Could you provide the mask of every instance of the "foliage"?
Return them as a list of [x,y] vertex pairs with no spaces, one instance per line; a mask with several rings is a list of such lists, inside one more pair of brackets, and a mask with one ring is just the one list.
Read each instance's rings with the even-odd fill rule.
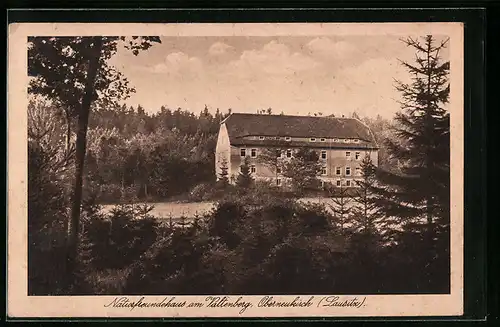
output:
[[240,171],[237,178],[236,182],[236,186],[244,190],[252,186],[253,182],[254,182],[250,169],[249,161],[248,157],[245,157],[243,163],[240,167]]
[[408,45],[416,50],[415,64],[401,62],[413,77],[410,84],[398,82],[397,87],[402,96],[401,105],[402,111],[396,114],[395,120],[397,124],[395,130],[397,137],[405,142],[397,142],[387,139],[387,146],[391,155],[403,163],[402,174],[394,174],[387,172],[381,172],[378,177],[391,186],[384,189],[384,194],[387,201],[384,206],[387,215],[395,214],[401,217],[413,218],[425,215],[429,226],[438,220],[446,220],[449,213],[449,114],[444,107],[448,104],[449,90],[448,76],[449,72],[449,61],[442,62],[440,52],[447,46],[447,40],[437,44],[435,37],[428,35],[421,41],[410,38],[403,41]]
[[332,210],[335,220],[340,226],[342,228],[346,227],[345,225],[351,223],[352,199],[349,188],[344,187],[341,182],[341,186],[335,186],[328,184],[326,186],[326,192],[329,196],[332,202],[330,209]]
[[65,290],[63,285],[65,268],[64,261],[67,214],[66,210],[67,200],[64,190],[60,187],[58,177],[52,169],[50,156],[43,147],[29,140],[28,145],[28,294],[32,295],[55,294],[63,294]]
[[228,163],[225,157],[223,157],[220,162],[220,172],[218,177],[217,184],[220,188],[225,188],[229,185],[229,181],[228,174],[229,176],[228,169],[229,171]]
[[92,217],[89,221],[85,229],[85,239],[88,243],[87,248],[90,252],[91,263],[97,270],[123,268],[138,259],[153,243],[157,238],[156,230],[158,227],[158,221],[148,213],[152,210],[152,206],[124,204],[116,206],[111,212],[100,217]]
[[128,40],[123,37],[28,37],[28,74],[34,78],[30,81],[28,90],[30,94],[39,94],[58,101],[64,106],[71,109],[72,115],[76,115],[81,108],[82,103],[85,93],[90,58],[98,40],[102,43],[99,58],[99,67],[95,82],[95,88],[92,98],[107,103],[128,97],[133,90],[125,76],[114,67],[109,66],[108,61],[116,52],[122,42],[127,42],[123,45],[137,55],[139,49],[147,49],[154,43],[161,42],[159,37],[134,37]]
[[302,194],[308,190],[314,190],[318,189],[319,181],[317,177],[321,170],[321,164],[319,160],[319,156],[316,151],[306,148],[300,148],[295,152],[291,158],[283,163],[283,175],[291,180],[292,187],[298,194]]
[[355,205],[352,211],[355,226],[354,227],[354,232],[365,232],[370,234],[374,234],[378,223],[380,223],[380,218],[384,216],[380,211],[377,200],[377,194],[373,192],[376,185],[376,168],[368,154],[363,159],[360,167],[361,169],[361,179],[355,181],[356,185],[355,194],[352,198]]

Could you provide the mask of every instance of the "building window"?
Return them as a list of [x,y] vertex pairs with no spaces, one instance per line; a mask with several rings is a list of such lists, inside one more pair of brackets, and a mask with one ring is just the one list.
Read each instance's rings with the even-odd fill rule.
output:
[[276,181],[276,185],[279,186],[281,186],[281,182],[282,182],[280,178],[279,177]]
[[339,142],[339,139],[335,138],[334,137],[333,142]]
[[355,159],[358,160],[360,159],[360,152],[355,152]]
[[240,151],[240,155],[241,157],[245,157],[246,155],[246,149],[242,148]]
[[264,140],[265,139],[264,136],[259,136],[259,140]]
[[344,141],[343,139],[344,143],[349,143],[350,141],[350,139],[344,139]]
[[251,157],[254,158],[257,156],[257,149],[251,149]]
[[346,186],[349,187],[351,186],[351,181],[350,180],[346,180]]
[[282,172],[281,168],[279,167],[276,168],[276,173],[279,174],[283,173]]
[[346,158],[348,158],[349,159],[351,155],[351,152],[347,151],[346,154]]
[[325,138],[321,138],[320,140],[321,142],[325,142],[327,140]]
[[316,138],[310,138],[310,142],[316,142]]
[[346,176],[350,176],[351,174],[351,168],[350,167],[346,167],[345,170],[345,174]]
[[285,137],[286,142],[287,141],[291,141],[291,137]]
[[359,143],[359,139],[354,139],[354,143]]
[[286,156],[287,158],[291,158],[292,156],[292,152],[289,148],[286,152]]
[[355,170],[356,170],[356,174],[357,176],[361,176],[362,175],[361,168],[360,167],[356,167]]
[[325,166],[321,167],[321,175],[327,175],[327,168],[328,167]]
[[324,188],[325,187],[325,183],[322,179],[320,182],[321,184],[321,188]]
[[251,165],[250,170],[251,173],[256,173],[256,166],[255,165]]
[[322,150],[321,153],[321,159],[327,159],[327,152],[326,150]]
[[336,180],[336,186],[339,187],[341,186],[341,180]]
[[277,136],[276,135],[275,140],[280,140],[280,138],[281,137]]
[[335,172],[336,175],[341,175],[341,168],[340,167],[336,167]]

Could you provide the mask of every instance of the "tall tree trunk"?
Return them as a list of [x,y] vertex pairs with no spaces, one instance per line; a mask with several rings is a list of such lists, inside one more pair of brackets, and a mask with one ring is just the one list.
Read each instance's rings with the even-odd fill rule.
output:
[[79,229],[82,197],[82,191],[84,164],[86,149],[86,141],[88,122],[91,104],[92,103],[95,89],[94,84],[98,69],[102,46],[102,41],[101,37],[95,37],[93,41],[94,45],[92,56],[89,60],[87,79],[80,109],[78,113],[78,119],[75,158],[75,176],[74,180],[71,213],[69,224],[66,276],[68,280],[67,288],[75,281],[76,264],[78,251]]
[[69,154],[71,146],[71,118],[70,114],[69,109],[65,109],[64,112],[65,110],[66,126],[66,153]]
[[[432,77],[431,64],[431,42],[429,39],[427,42],[427,97],[426,123],[425,127],[427,131],[426,135],[429,140],[432,139],[431,136],[434,126],[431,126],[433,120],[431,111],[432,111],[431,90]],[[429,241],[432,239],[433,225],[433,195],[428,191],[426,199],[427,233],[428,231]],[[431,146],[429,143],[426,155],[426,159],[427,181],[433,181],[431,171],[432,162],[431,157]]]

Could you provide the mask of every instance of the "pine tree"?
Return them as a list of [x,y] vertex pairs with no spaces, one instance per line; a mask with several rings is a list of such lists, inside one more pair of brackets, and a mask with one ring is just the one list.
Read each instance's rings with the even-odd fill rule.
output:
[[435,223],[441,222],[446,224],[449,219],[449,114],[444,107],[448,102],[450,86],[448,81],[449,69],[449,61],[443,62],[440,55],[447,44],[448,39],[437,44],[433,35],[428,35],[421,41],[410,38],[403,40],[406,45],[415,49],[416,53],[415,63],[401,62],[412,75],[412,81],[408,84],[398,81],[396,87],[401,94],[402,98],[400,102],[402,111],[396,114],[395,120],[396,124],[395,130],[398,140],[390,140],[386,142],[390,155],[403,164],[401,168],[402,174],[381,172],[380,179],[389,186],[381,192],[385,199],[383,206],[387,215],[392,215],[404,218],[426,218],[427,232],[433,232]]
[[220,170],[218,182],[219,185],[224,188],[225,187],[229,184],[228,171],[228,164],[226,159],[224,158],[222,158],[220,162]]
[[352,199],[354,205],[352,209],[352,215],[353,231],[363,236],[363,244],[370,250],[378,246],[382,230],[378,230],[382,227],[384,215],[380,211],[378,204],[378,198],[375,192],[376,182],[376,167],[373,163],[368,153],[363,159],[361,165],[361,179],[356,181],[356,186]]
[[250,171],[250,167],[248,159],[248,157],[245,157],[243,163],[240,167],[240,171],[239,173],[236,181],[236,185],[242,189],[246,189],[250,187],[253,183],[253,179]]
[[332,205],[330,205],[331,210],[333,211],[333,215],[340,225],[340,228],[343,229],[346,223],[349,223],[351,218],[351,206],[352,200],[348,193],[348,189],[343,187],[341,182],[340,186],[328,188],[330,194]]

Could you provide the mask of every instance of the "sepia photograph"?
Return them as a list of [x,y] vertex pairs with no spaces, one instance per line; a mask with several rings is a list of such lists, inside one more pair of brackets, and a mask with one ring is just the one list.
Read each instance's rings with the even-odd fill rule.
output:
[[[370,296],[408,296],[408,307],[417,296],[454,296],[453,314],[461,312],[462,203],[452,201],[453,188],[460,202],[463,185],[451,186],[454,151],[460,160],[462,106],[461,79],[460,54],[462,25],[372,24],[331,24],[310,24],[313,31],[285,28],[287,24],[251,24],[247,32],[243,23],[184,27],[180,24],[163,24],[130,33],[131,29],[104,28],[95,34],[87,27],[64,28],[66,24],[40,24],[48,28],[38,32],[36,25],[24,30],[24,71],[18,71],[20,106],[15,108],[17,119],[16,141],[25,156],[20,194],[25,216],[9,217],[9,226],[25,221],[16,231],[25,248],[14,248],[9,240],[9,267],[24,264],[24,275],[25,298],[86,299],[108,313],[148,315],[141,308],[219,310],[215,315],[248,313],[251,308],[296,310],[302,307],[324,311],[329,308],[359,308],[370,305]],[[25,252],[16,259],[10,260],[12,251]],[[372,312],[384,311],[371,300]],[[424,301],[419,310],[437,305]],[[84,315],[93,315],[88,306]]]

